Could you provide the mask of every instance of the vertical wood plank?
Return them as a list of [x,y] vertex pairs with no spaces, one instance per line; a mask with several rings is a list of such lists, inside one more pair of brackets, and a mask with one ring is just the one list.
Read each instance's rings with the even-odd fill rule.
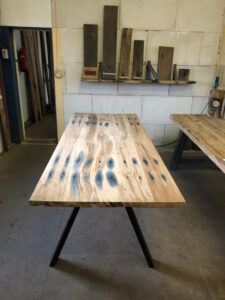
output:
[[116,79],[116,56],[117,34],[117,26],[118,10],[118,6],[104,6],[104,21],[103,42],[103,79],[112,79],[112,80]]
[[134,43],[133,61],[133,68],[132,77],[134,80],[141,79],[142,79],[143,67],[143,61],[144,45],[144,41],[142,40],[135,40]]
[[161,46],[159,47],[158,60],[158,67],[157,71],[159,79],[160,80],[171,80],[172,69],[173,59],[174,47],[165,47]]
[[40,35],[41,49],[42,65],[43,69],[44,79],[46,83],[47,92],[48,98],[48,102],[51,103],[51,90],[49,80],[49,76],[48,72],[47,61],[45,45],[44,36],[44,32],[42,31],[40,31]]
[[128,79],[129,75],[129,69],[130,57],[131,45],[132,33],[132,29],[130,28],[123,28],[122,31],[121,46],[120,59],[119,78],[122,79]]
[[84,67],[97,67],[98,47],[98,25],[90,24],[84,24],[83,28],[84,36]]

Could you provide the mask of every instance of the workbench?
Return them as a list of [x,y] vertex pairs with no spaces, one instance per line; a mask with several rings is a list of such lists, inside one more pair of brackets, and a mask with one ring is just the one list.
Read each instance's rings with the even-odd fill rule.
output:
[[93,114],[75,113],[66,128],[29,201],[31,205],[64,206],[75,207],[70,217],[49,266],[54,266],[62,249],[80,207],[90,207],[94,205],[102,207],[125,207],[149,266],[153,268],[153,261],[133,209],[133,207],[180,207],[185,205],[185,201],[174,181],[136,114]]
[[223,119],[208,117],[207,115],[185,114],[172,114],[170,117],[177,125],[181,130],[178,142],[173,155],[170,165],[170,170],[176,170],[181,160],[185,144],[188,138],[194,142],[206,155],[211,161],[215,163],[218,168],[225,173],[225,120]]

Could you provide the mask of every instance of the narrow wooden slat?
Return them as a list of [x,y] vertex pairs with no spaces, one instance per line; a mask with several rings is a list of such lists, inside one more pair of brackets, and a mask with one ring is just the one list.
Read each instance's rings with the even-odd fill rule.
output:
[[66,206],[89,206],[94,205],[105,206],[169,207],[183,206],[185,202],[180,192],[154,146],[148,136],[137,115],[133,114],[89,114],[75,113],[70,121],[64,133],[34,191],[30,199],[30,204],[35,205]]
[[157,73],[160,81],[161,80],[171,80],[172,66],[173,62],[173,58],[174,48],[172,47],[165,47],[161,46],[159,47],[158,60],[158,64]]
[[132,78],[135,80],[142,79],[143,69],[143,61],[144,45],[144,41],[140,40],[135,40],[134,43],[133,61],[133,65]]
[[50,103],[54,108],[55,103],[54,88],[53,69],[54,71],[53,65],[53,61],[52,52],[53,54],[52,45],[52,40],[51,33],[50,31],[46,31],[47,52],[48,60],[48,71],[49,77],[48,77],[50,89],[51,96],[50,97]]
[[104,6],[104,20],[103,41],[103,79],[116,79],[116,55],[117,35],[117,26],[118,10],[118,6]]
[[44,36],[44,32],[42,31],[40,31],[40,35],[41,49],[42,65],[44,74],[44,78],[46,83],[47,92],[49,103],[51,103],[51,90],[49,78],[49,73],[47,63],[47,56],[46,52]]
[[130,57],[131,45],[132,33],[132,29],[130,28],[123,28],[122,31],[121,43],[120,62],[119,74],[119,78],[125,80],[123,79],[128,79],[129,75],[129,69]]
[[84,41],[84,67],[97,67],[98,63],[97,61],[98,53],[98,25],[90,24],[85,24],[83,25]]
[[225,174],[225,120],[221,119],[212,118],[205,115],[178,115],[174,114],[170,117],[188,137],[221,169]]

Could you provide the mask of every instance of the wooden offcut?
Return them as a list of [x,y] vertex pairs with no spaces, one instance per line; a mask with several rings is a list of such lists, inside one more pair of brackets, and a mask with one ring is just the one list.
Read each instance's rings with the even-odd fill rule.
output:
[[30,204],[35,205],[64,206],[90,206],[94,205],[101,206],[169,207],[184,206],[185,201],[161,158],[136,114],[99,114],[75,113],[67,126],[67,127],[37,185],[30,199]]
[[98,80],[98,67],[84,67],[83,70],[82,79],[85,80]]
[[83,35],[84,41],[84,67],[97,67],[98,63],[97,61],[98,53],[98,25],[88,24],[84,24],[83,27],[83,31],[84,37]]
[[170,117],[188,137],[221,169],[225,174],[225,120],[221,119],[212,118],[205,115],[189,115],[187,114],[185,115],[174,114]]
[[133,58],[133,62],[132,79],[134,80],[138,80],[142,79],[143,69],[143,61],[144,45],[144,41],[142,40],[134,40],[134,45]]
[[165,47],[161,46],[159,47],[158,60],[158,64],[157,73],[160,81],[161,80],[171,80],[172,67],[173,63],[173,59],[174,47]]
[[132,33],[132,29],[130,28],[123,28],[122,30],[121,45],[120,60],[119,75],[119,79],[125,80],[123,79],[128,79],[129,75],[129,69],[130,57],[131,45]]
[[117,34],[117,28],[118,10],[118,6],[104,6],[104,18],[103,39],[103,79],[109,79],[113,80],[116,79],[116,56]]
[[189,77],[190,69],[181,69],[183,68],[179,69],[178,74],[178,80],[183,81],[188,81],[189,79]]

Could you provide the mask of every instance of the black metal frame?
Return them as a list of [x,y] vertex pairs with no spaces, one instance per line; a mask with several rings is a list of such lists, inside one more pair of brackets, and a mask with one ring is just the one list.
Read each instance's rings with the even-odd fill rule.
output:
[[[152,258],[146,242],[145,240],[139,224],[133,209],[132,207],[126,207],[126,210],[133,227],[134,230],[138,239],[143,252],[149,267],[154,269],[154,266]],[[51,260],[50,265],[52,267],[56,265],[59,256],[61,252],[67,238],[73,224],[80,208],[79,207],[75,207],[72,212],[71,216],[70,216],[63,232],[56,248]]]

